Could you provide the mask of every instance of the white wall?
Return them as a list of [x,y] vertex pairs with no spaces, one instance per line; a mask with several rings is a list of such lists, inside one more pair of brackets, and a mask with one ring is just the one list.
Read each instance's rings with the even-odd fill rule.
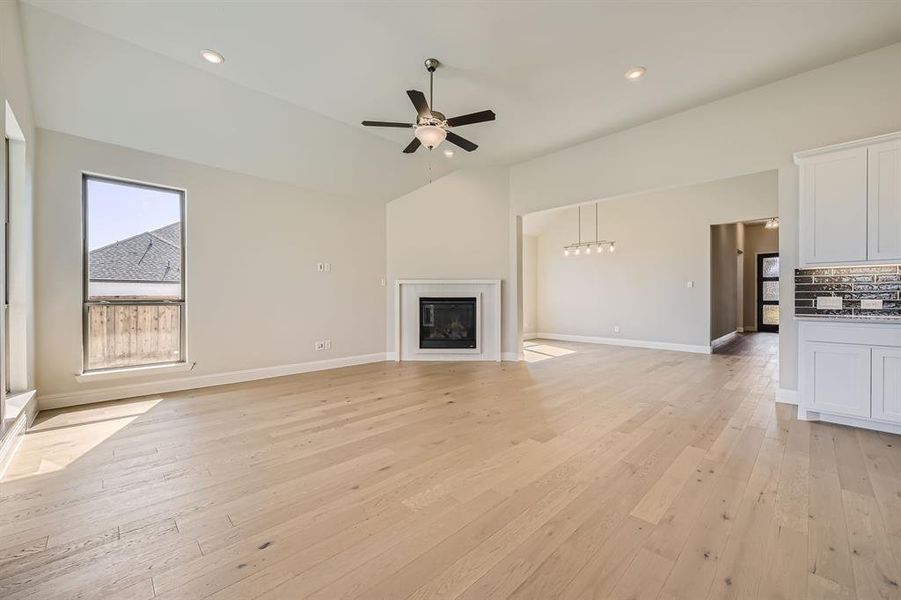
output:
[[780,387],[797,390],[797,328],[790,302],[793,291],[792,271],[797,265],[797,170],[791,159],[794,151],[901,130],[901,77],[897,76],[901,58],[901,44],[897,44],[859,56],[519,164],[511,168],[511,202],[515,215],[602,198],[719,180],[750,173],[779,169],[780,254],[784,276],[781,281]]
[[[180,377],[196,377],[322,360],[384,353],[384,289],[379,283],[385,272],[385,205],[314,193],[294,186],[40,129],[36,184],[37,294],[38,388],[42,399],[50,398],[54,403],[92,400],[124,394],[118,386],[142,383],[155,379],[80,383],[74,377],[82,368],[82,293],[81,174],[85,171],[186,189],[186,278],[188,359],[197,365],[191,373],[157,375],[156,380],[171,382]],[[330,338],[332,351],[313,352],[313,342]],[[317,273],[316,262],[331,262],[331,273]]]
[[538,315],[537,300],[538,282],[537,278],[538,258],[538,236],[532,235],[522,235],[522,284],[523,334],[533,334],[538,332]]
[[387,204],[387,267],[388,277],[387,306],[387,345],[389,353],[394,351],[394,282],[398,279],[468,279],[489,278],[502,280],[502,351],[509,354],[518,350],[517,282],[512,273],[515,264],[517,231],[509,210],[509,171],[505,168],[486,168],[458,171],[397,199]]
[[[33,216],[32,188],[36,142],[33,112],[20,29],[19,7],[17,2],[0,2],[0,111],[6,112],[7,105],[15,119],[18,131],[7,131],[8,115],[0,115],[0,142],[3,137],[11,137],[10,158],[4,155],[5,150],[0,143],[0,166],[11,158],[10,245],[13,250],[9,259],[11,285],[9,290],[12,352],[10,359],[10,384],[13,392],[31,390],[35,387],[34,326]],[[5,169],[0,167],[0,190],[5,189]],[[5,404],[5,386],[0,381],[0,405]],[[4,293],[2,272],[0,272],[0,298]],[[5,333],[5,324],[0,323],[0,340]],[[0,248],[4,248],[3,231],[0,229]],[[0,270],[5,262],[0,249]]]
[[[577,216],[575,207],[557,210],[558,215],[547,223],[538,238],[538,331],[545,333],[597,337],[609,337],[706,347],[710,340],[711,286],[710,224],[739,221],[773,213],[777,205],[777,174],[771,171],[717,182],[605,201],[598,204],[599,236],[616,242],[616,254],[563,256],[563,245],[575,241]],[[590,205],[583,213],[582,240],[594,239],[594,210]],[[687,288],[687,281],[694,281],[694,288]]]

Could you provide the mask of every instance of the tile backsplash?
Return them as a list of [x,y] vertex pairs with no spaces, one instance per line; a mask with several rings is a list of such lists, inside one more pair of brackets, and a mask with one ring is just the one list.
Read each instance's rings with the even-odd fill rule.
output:
[[[808,316],[875,317],[880,318],[901,317],[901,265],[871,265],[866,266],[795,269],[795,314],[799,316]],[[836,296],[843,298],[843,309],[834,310],[816,309],[817,297]],[[869,309],[861,308],[861,300],[876,299],[883,301],[882,309]]]

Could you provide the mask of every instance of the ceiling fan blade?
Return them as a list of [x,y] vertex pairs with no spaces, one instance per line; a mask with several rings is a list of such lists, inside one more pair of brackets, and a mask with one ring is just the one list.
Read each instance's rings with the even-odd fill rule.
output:
[[412,153],[416,151],[420,147],[421,143],[418,138],[414,138],[403,151],[403,153]]
[[495,120],[496,116],[492,110],[485,110],[481,111],[451,118],[447,120],[447,125],[453,127]]
[[414,125],[407,123],[392,122],[372,121],[362,121],[362,126],[379,127],[406,128],[410,128]]
[[430,108],[423,92],[416,90],[407,90],[407,93],[417,111],[419,117],[424,117],[430,115]]
[[447,131],[447,141],[452,143],[469,152],[476,150],[478,147],[478,145],[450,131]]

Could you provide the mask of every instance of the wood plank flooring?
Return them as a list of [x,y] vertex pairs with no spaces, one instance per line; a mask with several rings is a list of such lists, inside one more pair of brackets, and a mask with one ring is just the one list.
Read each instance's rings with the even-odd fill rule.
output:
[[0,595],[4,600],[287,599],[616,599],[901,599],[901,437],[793,419],[793,408],[773,403],[777,382],[777,337],[770,334],[743,335],[714,356],[543,341],[542,360],[531,363],[385,363],[42,413],[0,485]]

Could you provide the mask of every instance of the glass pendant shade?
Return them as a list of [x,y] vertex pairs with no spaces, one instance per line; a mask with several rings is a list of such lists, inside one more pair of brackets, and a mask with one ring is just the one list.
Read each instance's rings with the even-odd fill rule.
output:
[[432,125],[422,125],[416,127],[415,135],[425,147],[430,150],[436,147],[445,140],[447,133],[443,128]]

